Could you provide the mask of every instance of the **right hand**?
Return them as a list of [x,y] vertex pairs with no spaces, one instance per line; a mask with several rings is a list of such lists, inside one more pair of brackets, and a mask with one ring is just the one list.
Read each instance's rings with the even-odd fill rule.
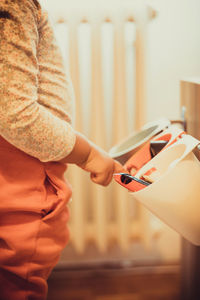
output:
[[103,150],[92,147],[89,155],[87,159],[84,163],[79,164],[80,167],[86,171],[90,172],[90,176],[92,181],[103,186],[107,186],[111,181],[114,173],[126,172],[122,165],[118,162],[114,160],[105,152]]
[[86,171],[91,173],[91,180],[95,183],[105,186],[109,184],[112,179],[113,173],[127,172],[122,166],[121,164],[111,158],[107,153],[97,146],[91,142],[85,137],[81,134],[77,132],[76,135],[76,141],[73,149],[71,153],[66,157],[59,161],[62,163],[68,163],[75,164],[80,167]]

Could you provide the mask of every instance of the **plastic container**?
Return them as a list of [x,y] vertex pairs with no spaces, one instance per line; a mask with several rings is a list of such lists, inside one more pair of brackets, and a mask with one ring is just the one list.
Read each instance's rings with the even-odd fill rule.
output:
[[191,136],[184,134],[178,141],[162,151],[140,169],[136,175],[137,179],[150,169],[154,168],[159,171],[160,177],[152,184],[137,192],[131,193],[132,197],[141,203],[159,218],[192,243],[196,245],[200,245],[200,163],[196,157],[192,152],[200,142]]
[[171,124],[169,120],[165,118],[163,118],[156,121],[145,124],[140,131],[129,136],[120,143],[111,148],[109,152],[110,156],[115,159],[119,161],[122,165],[123,164],[137,151],[147,142],[154,136],[161,132]]
[[171,125],[160,133],[153,137],[147,142],[139,148],[137,148],[137,150],[125,163],[126,169],[132,174],[130,175],[135,175],[141,167],[143,167],[146,163],[152,159],[151,142],[156,141],[162,140],[167,142],[167,144],[163,147],[161,151],[168,147],[172,144],[176,142],[181,137],[184,132],[183,130],[174,125]]

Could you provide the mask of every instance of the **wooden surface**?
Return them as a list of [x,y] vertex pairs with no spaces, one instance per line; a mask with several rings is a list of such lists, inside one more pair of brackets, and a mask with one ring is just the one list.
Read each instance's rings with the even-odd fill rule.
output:
[[49,279],[49,289],[48,300],[126,300],[179,300],[180,280],[179,268],[175,266],[171,268],[163,267],[144,268],[140,267],[131,269],[131,268],[107,270],[96,269],[90,270],[80,270],[68,271],[66,270],[54,271]]
[[[191,243],[183,239],[182,242],[182,260],[181,283],[181,300],[200,300],[200,247],[192,245]],[[185,117],[186,121],[187,133],[191,135],[200,140],[200,79],[194,78],[196,79],[185,79],[180,82],[180,105],[185,107]],[[195,153],[200,160],[200,151],[196,150]]]

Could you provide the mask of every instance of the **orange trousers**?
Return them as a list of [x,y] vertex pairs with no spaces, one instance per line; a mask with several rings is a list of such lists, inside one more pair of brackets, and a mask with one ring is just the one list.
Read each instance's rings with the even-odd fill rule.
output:
[[65,165],[57,162],[43,163],[19,150],[0,137],[0,300],[39,300],[46,299],[47,291],[47,279],[51,271],[57,262],[59,258],[61,251],[67,243],[69,236],[67,225],[69,214],[68,209],[66,205],[71,197],[71,189],[64,179]]

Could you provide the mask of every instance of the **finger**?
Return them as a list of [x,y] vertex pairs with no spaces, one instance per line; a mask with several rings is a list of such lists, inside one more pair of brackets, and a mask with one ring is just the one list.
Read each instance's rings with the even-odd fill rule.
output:
[[114,162],[114,173],[126,173],[127,172],[126,168],[123,167],[119,162],[115,161]]
[[129,173],[133,176],[137,173],[137,169],[133,168],[132,167],[129,171]]
[[133,165],[132,163],[128,163],[127,165],[126,162],[124,166],[123,166],[127,172],[128,173],[129,173],[133,176],[136,174],[137,170]]

